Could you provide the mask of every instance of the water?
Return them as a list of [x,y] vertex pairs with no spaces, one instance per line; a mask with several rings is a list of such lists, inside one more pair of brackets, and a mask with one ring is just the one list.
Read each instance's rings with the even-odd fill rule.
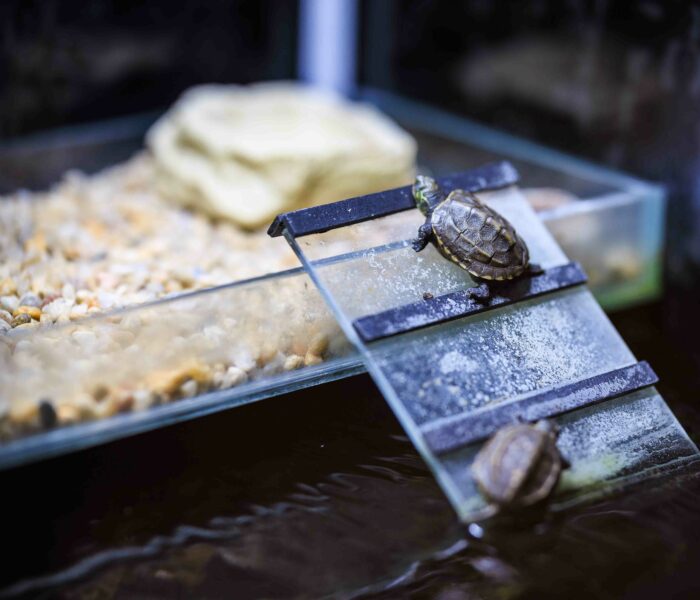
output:
[[[695,574],[700,560],[700,478],[678,478],[573,510],[469,533],[458,524],[446,500],[366,375],[316,389],[267,401],[4,475],[2,541],[3,564],[0,588],[34,598],[301,598],[329,596],[375,598],[601,598],[697,597],[700,590]],[[635,354],[650,361],[661,377],[660,389],[696,441],[700,430],[700,414],[692,401],[700,378],[693,340],[699,326],[689,317],[697,301],[679,294],[666,302],[617,314],[613,320]]]

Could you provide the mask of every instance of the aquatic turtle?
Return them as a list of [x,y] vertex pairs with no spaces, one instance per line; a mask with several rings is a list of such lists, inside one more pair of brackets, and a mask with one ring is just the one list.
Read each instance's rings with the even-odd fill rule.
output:
[[503,282],[515,279],[526,274],[533,275],[543,272],[538,266],[529,264],[529,252],[526,244],[507,220],[492,208],[483,203],[473,194],[457,188],[446,195],[432,177],[418,176],[413,187],[413,196],[418,208],[426,217],[425,223],[420,227],[418,236],[413,243],[413,249],[420,253],[431,241],[441,254],[465,270],[479,283],[478,287],[467,289],[468,296],[482,303],[491,296],[488,282]]
[[471,468],[472,476],[489,505],[480,517],[485,518],[503,509],[514,509],[528,507],[543,501],[551,494],[559,479],[562,469],[568,465],[560,454],[556,444],[558,432],[556,426],[549,421],[543,420],[535,424],[521,423],[506,426],[497,431],[486,443],[475,458]]

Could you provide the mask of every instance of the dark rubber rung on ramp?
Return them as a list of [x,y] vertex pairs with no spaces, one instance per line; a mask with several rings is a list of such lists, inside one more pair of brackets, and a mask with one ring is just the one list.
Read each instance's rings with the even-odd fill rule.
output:
[[[324,232],[329,230],[362,222],[415,208],[415,201],[412,196],[411,186],[403,187],[323,205],[303,209],[278,215],[268,229],[268,236],[279,237],[285,229],[295,237]],[[517,183],[519,176],[512,164],[505,160],[469,170],[459,174],[438,178],[438,182],[443,189],[462,189],[472,192],[500,189]]]
[[524,276],[510,282],[491,284],[491,296],[488,302],[480,303],[473,299],[469,298],[465,290],[450,293],[398,307],[356,319],[353,323],[356,332],[366,343],[474,314],[571,287],[586,283],[586,275],[578,263],[573,262],[565,265],[551,268],[536,276]]
[[658,377],[646,361],[642,361],[635,364],[542,392],[535,392],[507,402],[501,405],[489,406],[474,412],[446,418],[423,427],[421,431],[428,446],[437,454],[444,454],[489,437],[503,426],[516,423],[520,421],[531,422],[555,416],[598,403],[658,383]]

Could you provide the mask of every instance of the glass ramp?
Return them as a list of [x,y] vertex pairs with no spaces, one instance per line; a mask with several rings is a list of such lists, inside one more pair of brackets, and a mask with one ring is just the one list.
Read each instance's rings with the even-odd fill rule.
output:
[[532,262],[544,268],[544,274],[522,279],[498,292],[486,306],[477,304],[463,293],[475,284],[464,271],[444,258],[430,245],[418,254],[409,245],[424,218],[415,207],[408,187],[280,215],[270,228],[270,235],[284,235],[326,300],[349,340],[356,346],[375,381],[462,520],[468,521],[485,505],[472,480],[469,466],[484,440],[500,426],[521,419],[551,418],[560,426],[559,449],[571,466],[564,472],[553,499],[554,509],[622,484],[675,469],[697,460],[698,451],[653,386],[657,379],[648,363],[637,361],[588,290],[580,266],[570,263],[517,188],[517,173],[509,163],[501,162],[439,180],[444,190],[469,189],[513,223],[529,247]]

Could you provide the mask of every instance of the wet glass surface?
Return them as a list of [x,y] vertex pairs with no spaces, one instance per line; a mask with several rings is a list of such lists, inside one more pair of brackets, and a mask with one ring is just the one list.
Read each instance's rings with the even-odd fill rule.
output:
[[[361,376],[160,430],[82,453],[11,472],[4,477],[2,554],[10,557],[0,572],[4,593],[25,591],[26,598],[296,598],[329,596],[380,598],[695,598],[700,591],[695,572],[700,558],[700,480],[690,476],[675,478],[571,510],[501,525],[497,530],[464,530],[367,375]],[[692,339],[698,326],[684,318],[698,299],[678,294],[661,304],[620,312],[612,318],[634,353],[650,361],[661,378],[660,390],[696,442],[700,428],[700,414],[691,393],[699,384]],[[57,573],[66,578],[65,583],[49,585]]]

